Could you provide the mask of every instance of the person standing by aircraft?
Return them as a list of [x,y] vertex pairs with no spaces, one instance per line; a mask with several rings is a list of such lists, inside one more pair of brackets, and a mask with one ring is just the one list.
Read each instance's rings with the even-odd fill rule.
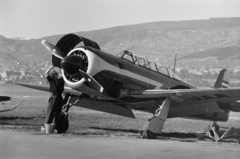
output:
[[50,89],[51,95],[49,99],[48,104],[45,121],[45,129],[46,133],[52,133],[55,128],[57,130],[59,123],[58,123],[61,111],[62,110],[63,100],[62,94],[64,90],[64,81],[62,77],[58,75],[58,74],[54,69],[54,67],[52,67],[48,69],[45,74],[48,81],[50,85]]

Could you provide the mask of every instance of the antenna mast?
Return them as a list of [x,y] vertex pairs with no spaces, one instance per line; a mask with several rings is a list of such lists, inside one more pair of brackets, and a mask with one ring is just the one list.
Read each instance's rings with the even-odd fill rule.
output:
[[175,75],[175,70],[177,57],[177,53],[175,53],[174,65],[173,72]]

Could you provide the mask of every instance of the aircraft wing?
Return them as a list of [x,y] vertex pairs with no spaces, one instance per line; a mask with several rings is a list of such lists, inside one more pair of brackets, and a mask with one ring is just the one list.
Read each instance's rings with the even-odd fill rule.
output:
[[213,101],[227,103],[231,103],[240,100],[240,88],[221,88],[213,89],[215,88],[211,88],[207,89],[186,89],[166,90],[159,90],[161,89],[155,90],[132,90],[125,93],[125,95],[132,97],[138,98],[142,98],[155,99],[166,98],[168,97],[173,101],[184,104],[192,104],[202,102],[202,103],[207,102],[211,102]]
[[27,95],[21,102],[12,108],[3,110],[0,110],[0,113],[5,112],[11,111],[15,109],[25,101],[28,97]]
[[[13,83],[15,84],[30,88],[43,91],[50,92],[50,85],[43,85],[33,84],[17,83]],[[62,93],[66,94],[70,94],[78,96],[81,95],[81,92],[79,92],[70,88],[71,87],[64,87],[64,92]]]
[[[122,116],[131,118],[135,118],[135,117],[131,109],[129,109],[130,105],[127,105],[126,107],[126,103],[121,102],[117,100],[113,101],[95,100],[88,98],[83,98],[82,97],[81,102],[77,102],[77,103],[73,105],[82,107],[99,111],[105,112]],[[30,88],[43,91],[50,92],[50,86],[48,85],[27,84],[24,83],[15,83],[15,84]],[[78,98],[81,94],[81,92],[79,92],[70,88],[71,87],[64,87],[64,92],[62,93],[74,95],[76,97],[71,98],[71,103],[75,103],[79,98]]]
[[11,98],[12,97],[6,96],[0,96],[0,102],[7,101],[9,101]]

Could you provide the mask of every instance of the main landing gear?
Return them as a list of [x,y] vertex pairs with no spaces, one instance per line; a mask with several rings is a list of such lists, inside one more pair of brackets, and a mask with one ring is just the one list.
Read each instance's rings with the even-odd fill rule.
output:
[[205,131],[205,135],[206,135],[211,138],[213,138],[216,142],[219,141],[221,136],[218,135],[220,135],[219,132],[219,128],[220,130],[219,124],[218,126],[216,121],[215,120],[212,126],[208,126]]
[[68,114],[62,113],[61,111],[61,113],[58,120],[58,126],[56,127],[57,133],[64,133],[68,130],[69,126]]
[[80,100],[76,100],[74,103],[70,103],[70,98],[71,98],[69,94],[66,94],[66,95],[64,99],[64,105],[62,106],[62,110],[59,116],[57,123],[57,128],[56,126],[57,133],[65,133],[68,129],[69,127],[68,112],[70,108],[71,107],[79,101]]
[[[162,105],[159,104],[159,107],[153,117],[150,119],[149,120],[146,126],[143,131],[142,136],[143,137],[145,137],[149,139],[156,139],[159,133],[160,134],[162,131],[163,127],[168,115],[170,104],[170,99],[166,98],[166,99],[162,104]],[[156,102],[159,103],[157,100]]]

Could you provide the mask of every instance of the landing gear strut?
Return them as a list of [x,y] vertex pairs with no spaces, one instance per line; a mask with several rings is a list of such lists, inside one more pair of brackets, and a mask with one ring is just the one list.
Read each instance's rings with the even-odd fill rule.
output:
[[215,128],[215,131],[219,131],[220,128],[218,124],[216,123],[218,122],[214,122],[212,126],[213,127]]
[[[158,135],[159,134],[161,133],[165,122],[167,118],[170,105],[170,99],[167,98],[161,105],[159,104],[159,107],[154,115],[151,119],[150,118],[147,125],[144,129],[143,132],[143,136],[150,139],[156,139]],[[157,100],[156,102],[159,103]]]
[[70,103],[70,98],[71,98],[69,94],[66,94],[66,95],[64,99],[64,105],[62,106],[62,110],[59,116],[57,123],[57,128],[56,126],[57,133],[65,133],[68,129],[69,127],[68,112],[70,108],[71,107],[79,101],[80,100],[76,100],[74,103]]
[[61,113],[58,120],[58,126],[56,127],[57,133],[64,133],[68,130],[69,126],[68,114]]

